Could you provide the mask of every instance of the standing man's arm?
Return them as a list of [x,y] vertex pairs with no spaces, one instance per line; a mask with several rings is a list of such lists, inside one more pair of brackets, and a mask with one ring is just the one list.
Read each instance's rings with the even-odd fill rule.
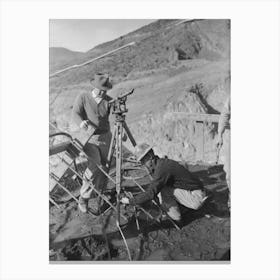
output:
[[74,105],[72,111],[72,120],[78,127],[83,128],[81,127],[84,122],[88,120],[84,120],[84,116],[83,115],[84,109],[83,104],[82,97],[80,94],[76,99],[74,103]]
[[219,119],[218,130],[218,139],[217,144],[218,146],[222,146],[223,142],[223,134],[228,123],[229,123],[230,117],[230,99],[228,98],[224,106]]

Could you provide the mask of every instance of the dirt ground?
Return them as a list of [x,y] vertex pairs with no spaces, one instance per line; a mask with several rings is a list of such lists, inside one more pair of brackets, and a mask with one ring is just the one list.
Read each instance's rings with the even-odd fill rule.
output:
[[[197,160],[198,140],[195,125],[184,117],[185,113],[219,114],[230,91],[230,22],[226,20],[197,20],[168,28],[175,20],[160,20],[110,42],[100,45],[81,55],[73,52],[74,60],[67,59],[68,66],[80,63],[133,41],[137,44],[128,48],[81,68],[56,76],[50,80],[50,118],[60,130],[69,132],[72,107],[77,94],[91,91],[90,79],[93,73],[106,71],[112,77],[114,86],[108,93],[112,98],[133,88],[136,92],[127,99],[127,122],[137,143],[145,142],[155,147],[156,154],[162,157],[167,156],[173,160],[193,162]],[[190,165],[189,169],[200,177],[211,194],[204,207],[197,212],[182,207],[183,222],[179,231],[168,221],[155,222],[140,210],[137,217],[140,229],[137,229],[134,209],[130,206],[122,210],[122,228],[129,247],[132,259],[140,261],[180,260],[184,261],[211,260],[230,260],[230,214],[227,206],[228,192],[222,166]],[[80,213],[77,208],[77,203],[61,190],[52,191],[52,198],[59,203],[60,209],[50,204],[50,226],[50,261],[86,260],[115,261],[128,260],[128,255],[121,236],[116,226],[115,212],[110,210],[100,217]],[[204,138],[204,162],[212,162],[216,161],[215,136],[218,128],[207,123]],[[49,60],[51,72],[66,66],[61,64],[51,65],[58,62],[62,56],[58,54]],[[73,175],[64,182],[75,196],[79,196],[79,191],[72,179]],[[139,191],[131,180],[127,179],[124,183],[125,189],[135,194]],[[151,203],[142,207],[156,218],[161,214]],[[147,178],[137,180],[144,188],[148,186]],[[110,185],[108,193],[113,201],[115,196]],[[94,203],[96,199],[91,199],[90,206]],[[138,174],[128,174],[134,178]]]
[[[228,192],[225,180],[225,175],[220,165],[215,166],[197,165],[188,165],[189,170],[195,173],[203,182],[209,193],[209,198],[205,204],[200,210],[196,211],[180,206],[183,218],[180,230],[175,229],[170,220],[163,220],[159,222],[150,218],[141,210],[137,211],[137,220],[139,224],[138,230],[134,208],[130,206],[122,206],[121,212],[124,216],[121,221],[123,233],[126,238],[133,261],[205,261],[230,260],[230,213],[227,206]],[[59,203],[60,209],[50,204],[49,217],[50,240],[49,261],[128,261],[128,255],[122,238],[115,224],[116,218],[113,210],[109,210],[102,216],[97,217],[89,213],[83,214],[79,212],[75,201],[71,200]],[[155,218],[160,217],[160,211],[150,203],[142,207]],[[125,188],[133,193],[137,192],[135,186],[127,181]],[[138,181],[146,188],[145,178]],[[90,203],[94,202],[93,198]]]

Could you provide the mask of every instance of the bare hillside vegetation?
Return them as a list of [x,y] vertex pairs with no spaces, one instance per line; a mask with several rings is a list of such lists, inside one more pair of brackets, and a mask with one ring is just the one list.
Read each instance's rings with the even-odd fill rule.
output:
[[[82,92],[90,90],[89,80],[96,71],[108,72],[113,79],[114,87],[108,94],[114,96],[131,88],[135,88],[135,94],[129,97],[127,120],[138,142],[147,141],[155,146],[159,153],[167,155],[176,159],[194,160],[196,151],[196,140],[193,126],[182,116],[171,113],[176,112],[192,112],[219,113],[226,97],[229,93],[230,26],[229,20],[195,20],[178,24],[179,20],[158,20],[124,36],[98,46],[85,53],[64,54],[65,52],[50,50],[50,72],[72,65],[78,64],[131,42],[136,42],[136,45],[121,50],[114,54],[81,68],[71,70],[55,77],[50,80],[50,113],[51,121],[55,121],[61,129],[65,130],[69,129],[71,110],[75,97]],[[206,154],[207,160],[213,160],[213,128],[209,127],[209,133],[206,143]],[[67,64],[64,57],[70,57]]]

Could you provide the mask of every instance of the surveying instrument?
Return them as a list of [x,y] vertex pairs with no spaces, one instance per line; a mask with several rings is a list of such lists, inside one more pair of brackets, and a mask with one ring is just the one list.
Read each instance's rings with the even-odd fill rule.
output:
[[135,91],[133,89],[126,93],[121,95],[116,99],[110,101],[109,104],[112,109],[112,113],[115,117],[115,121],[108,155],[107,160],[106,169],[108,173],[110,168],[113,155],[115,152],[116,166],[116,178],[115,182],[117,199],[117,224],[119,227],[120,217],[120,197],[122,178],[122,168],[123,150],[122,143],[125,132],[134,147],[136,146],[136,142],[131,133],[125,121],[125,115],[128,111],[126,105],[127,96],[131,95]]

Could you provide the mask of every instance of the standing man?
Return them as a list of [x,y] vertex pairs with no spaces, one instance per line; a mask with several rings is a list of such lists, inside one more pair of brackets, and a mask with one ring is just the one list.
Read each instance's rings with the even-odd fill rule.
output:
[[139,145],[136,153],[138,161],[139,161],[146,166],[153,179],[147,191],[138,195],[134,198],[123,197],[121,200],[122,203],[135,205],[140,204],[153,199],[159,194],[159,198],[160,202],[171,218],[178,222],[182,221],[178,203],[192,209],[197,210],[202,206],[207,197],[202,185],[201,181],[197,178],[184,167],[177,162],[166,158],[160,158],[154,155],[153,149],[148,145],[146,143]]
[[220,151],[220,156],[219,160],[224,166],[224,171],[226,174],[226,179],[229,191],[228,205],[230,209],[230,192],[231,188],[230,177],[230,130],[225,128],[229,128],[230,124],[231,112],[230,97],[228,97],[225,103],[220,116],[219,121],[218,128],[217,147]]
[[112,85],[109,80],[109,76],[107,74],[97,73],[90,81],[93,87],[91,92],[83,93],[76,98],[73,108],[72,114],[72,118],[75,124],[79,126],[80,132],[90,138],[84,146],[84,151],[87,155],[89,160],[87,169],[86,170],[84,176],[87,182],[84,182],[80,190],[79,207],[81,212],[86,213],[88,209],[88,201],[91,197],[93,190],[90,185],[90,181],[97,190],[102,190],[102,185],[105,180],[105,175],[98,169],[96,165],[105,165],[112,135],[110,130],[109,117],[110,110],[109,105],[111,98],[106,94],[108,90],[112,88]]

